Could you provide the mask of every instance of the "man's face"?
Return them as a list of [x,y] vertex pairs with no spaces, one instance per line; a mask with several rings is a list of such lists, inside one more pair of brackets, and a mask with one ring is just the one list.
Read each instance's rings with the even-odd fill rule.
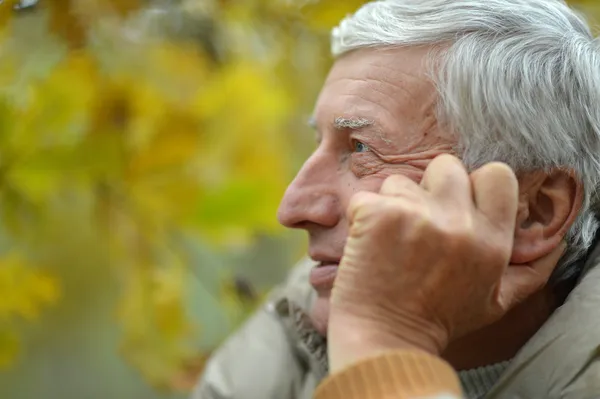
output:
[[278,218],[285,227],[305,229],[310,236],[309,255],[319,265],[311,272],[310,281],[317,293],[317,300],[312,311],[312,318],[318,330],[325,334],[329,311],[329,298],[338,265],[342,256],[349,227],[346,213],[351,197],[358,191],[378,191],[384,180],[390,175],[401,174],[419,182],[429,162],[439,154],[451,152],[454,142],[452,137],[439,129],[435,115],[437,95],[431,82],[427,79],[424,65],[428,49],[411,49],[375,50],[369,49],[351,53],[338,60],[333,67],[320,94],[313,116],[318,145],[288,188],[280,206]]

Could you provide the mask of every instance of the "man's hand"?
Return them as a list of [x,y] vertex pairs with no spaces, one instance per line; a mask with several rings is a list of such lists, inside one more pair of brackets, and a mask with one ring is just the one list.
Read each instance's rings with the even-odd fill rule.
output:
[[387,179],[379,193],[357,193],[347,211],[351,227],[332,295],[329,334],[331,366],[334,371],[350,362],[377,351],[410,346],[437,354],[452,340],[497,321],[509,310],[546,284],[562,251],[557,251],[556,262],[545,261],[538,264],[510,266],[518,202],[518,183],[514,173],[508,166],[498,163],[488,164],[470,175],[458,159],[449,155],[442,155],[431,162],[420,185],[402,176],[393,176]]

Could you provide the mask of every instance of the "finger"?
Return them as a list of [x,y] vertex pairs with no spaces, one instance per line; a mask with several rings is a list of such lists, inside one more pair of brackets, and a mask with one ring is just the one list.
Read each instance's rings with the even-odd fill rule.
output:
[[477,209],[492,223],[508,233],[513,234],[515,226],[518,204],[518,181],[512,169],[508,165],[501,163],[495,162],[486,165],[471,174],[470,178],[472,183],[473,197]]
[[346,212],[349,223],[352,224],[356,221],[367,216],[368,212],[378,207],[381,201],[381,196],[377,193],[362,191],[353,195],[351,199],[348,207]]
[[540,290],[547,284],[560,259],[564,253],[567,246],[564,241],[548,255],[530,264],[524,265],[510,265],[507,269],[502,279],[500,295],[502,305],[504,310],[508,311]]
[[390,196],[394,196],[398,197],[401,196],[414,198],[416,196],[418,197],[424,194],[424,190],[415,182],[411,179],[405,176],[401,175],[392,175],[386,179],[381,187],[380,194]]
[[444,154],[435,158],[429,165],[426,170],[422,180],[421,185],[424,189],[443,202],[451,202],[463,208],[468,207],[472,207],[472,201],[471,182],[467,170],[459,159],[449,154]]

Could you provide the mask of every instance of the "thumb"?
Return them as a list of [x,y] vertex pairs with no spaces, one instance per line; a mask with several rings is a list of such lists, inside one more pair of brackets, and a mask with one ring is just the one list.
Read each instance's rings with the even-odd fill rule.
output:
[[546,285],[567,247],[568,246],[563,240],[554,250],[547,255],[531,263],[522,265],[509,265],[502,279],[500,290],[500,303],[504,311],[508,311],[540,290]]

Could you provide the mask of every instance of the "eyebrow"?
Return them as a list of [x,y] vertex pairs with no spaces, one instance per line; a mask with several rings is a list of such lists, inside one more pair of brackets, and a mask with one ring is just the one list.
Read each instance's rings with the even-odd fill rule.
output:
[[375,125],[375,121],[367,119],[358,117],[348,118],[343,117],[339,117],[334,120],[333,127],[339,130],[347,129],[358,130]]
[[[337,117],[333,123],[333,127],[338,130],[349,129],[353,130],[357,130],[375,125],[375,121],[363,118],[357,117],[348,118],[342,117]],[[307,120],[307,125],[311,128],[317,130],[317,125],[316,118],[313,116]]]

